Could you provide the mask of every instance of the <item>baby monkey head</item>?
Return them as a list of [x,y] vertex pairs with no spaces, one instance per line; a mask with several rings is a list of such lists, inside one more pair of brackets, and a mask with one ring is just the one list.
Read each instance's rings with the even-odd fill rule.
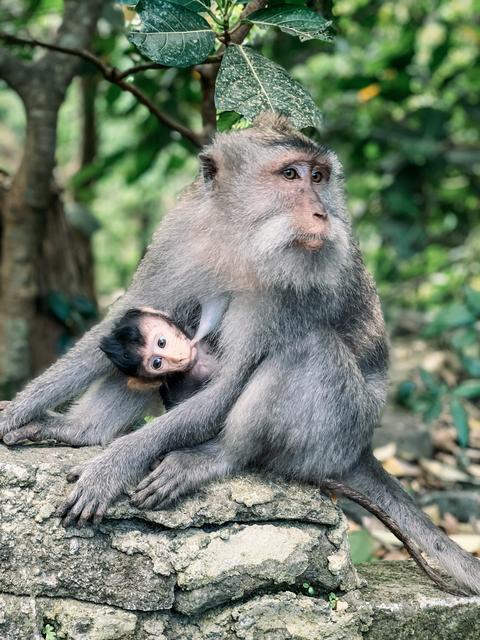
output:
[[293,127],[286,118],[266,112],[256,120],[252,128],[218,135],[214,141],[200,156],[204,189],[214,203],[224,243],[232,242],[229,250],[232,263],[239,264],[243,257],[249,263],[247,267],[263,283],[304,288],[338,278],[338,271],[347,259],[350,240],[350,222],[345,210],[341,164],[333,152],[309,139]]
[[148,307],[128,310],[115,324],[110,334],[103,337],[100,342],[100,348],[116,367],[128,376],[153,379],[169,373],[186,371],[193,366],[196,355],[196,349],[192,346],[191,341],[174,323],[168,315]]

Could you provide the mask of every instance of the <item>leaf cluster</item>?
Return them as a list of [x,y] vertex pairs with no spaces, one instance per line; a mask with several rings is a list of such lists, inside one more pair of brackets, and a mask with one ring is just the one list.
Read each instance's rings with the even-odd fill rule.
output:
[[408,380],[400,384],[396,394],[398,402],[417,413],[421,414],[426,421],[432,421],[438,418],[444,411],[448,411],[457,431],[457,438],[461,448],[469,445],[469,411],[470,403],[480,401],[480,291],[465,287],[462,301],[453,303],[440,310],[425,328],[422,335],[426,338],[440,340],[442,345],[453,354],[457,370],[454,382],[449,384],[440,377],[422,368],[419,371],[419,382]]

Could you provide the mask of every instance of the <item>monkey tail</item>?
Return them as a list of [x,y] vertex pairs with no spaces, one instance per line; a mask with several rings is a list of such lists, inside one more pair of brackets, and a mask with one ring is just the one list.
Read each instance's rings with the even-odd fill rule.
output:
[[358,466],[344,477],[342,481],[363,494],[373,503],[379,506],[421,550],[438,563],[439,567],[452,577],[461,590],[470,594],[480,595],[480,560],[476,558],[461,548],[433,523],[401,486],[390,474],[386,472],[378,461],[372,454],[367,457],[363,458]]

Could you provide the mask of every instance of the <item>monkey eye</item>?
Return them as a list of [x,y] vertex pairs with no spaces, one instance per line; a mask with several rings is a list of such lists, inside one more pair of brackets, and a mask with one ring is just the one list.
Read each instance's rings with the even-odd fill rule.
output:
[[157,343],[159,348],[165,348],[166,344],[166,338],[162,336],[162,337],[159,338]]
[[315,183],[320,183],[324,179],[325,175],[324,171],[321,169],[317,167],[316,167],[312,170],[311,177],[312,181]]
[[158,357],[157,357],[152,360],[152,368],[158,370],[156,369],[160,369],[162,365],[162,358]]
[[298,172],[292,167],[286,167],[282,172],[283,177],[287,179],[288,180],[293,180],[299,177]]

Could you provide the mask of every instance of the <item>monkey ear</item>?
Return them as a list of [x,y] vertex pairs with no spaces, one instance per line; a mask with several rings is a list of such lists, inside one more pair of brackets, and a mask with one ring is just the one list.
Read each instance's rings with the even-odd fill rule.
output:
[[200,170],[204,180],[207,183],[213,181],[217,173],[217,165],[215,160],[210,154],[206,153],[202,153],[199,155],[200,165]]

